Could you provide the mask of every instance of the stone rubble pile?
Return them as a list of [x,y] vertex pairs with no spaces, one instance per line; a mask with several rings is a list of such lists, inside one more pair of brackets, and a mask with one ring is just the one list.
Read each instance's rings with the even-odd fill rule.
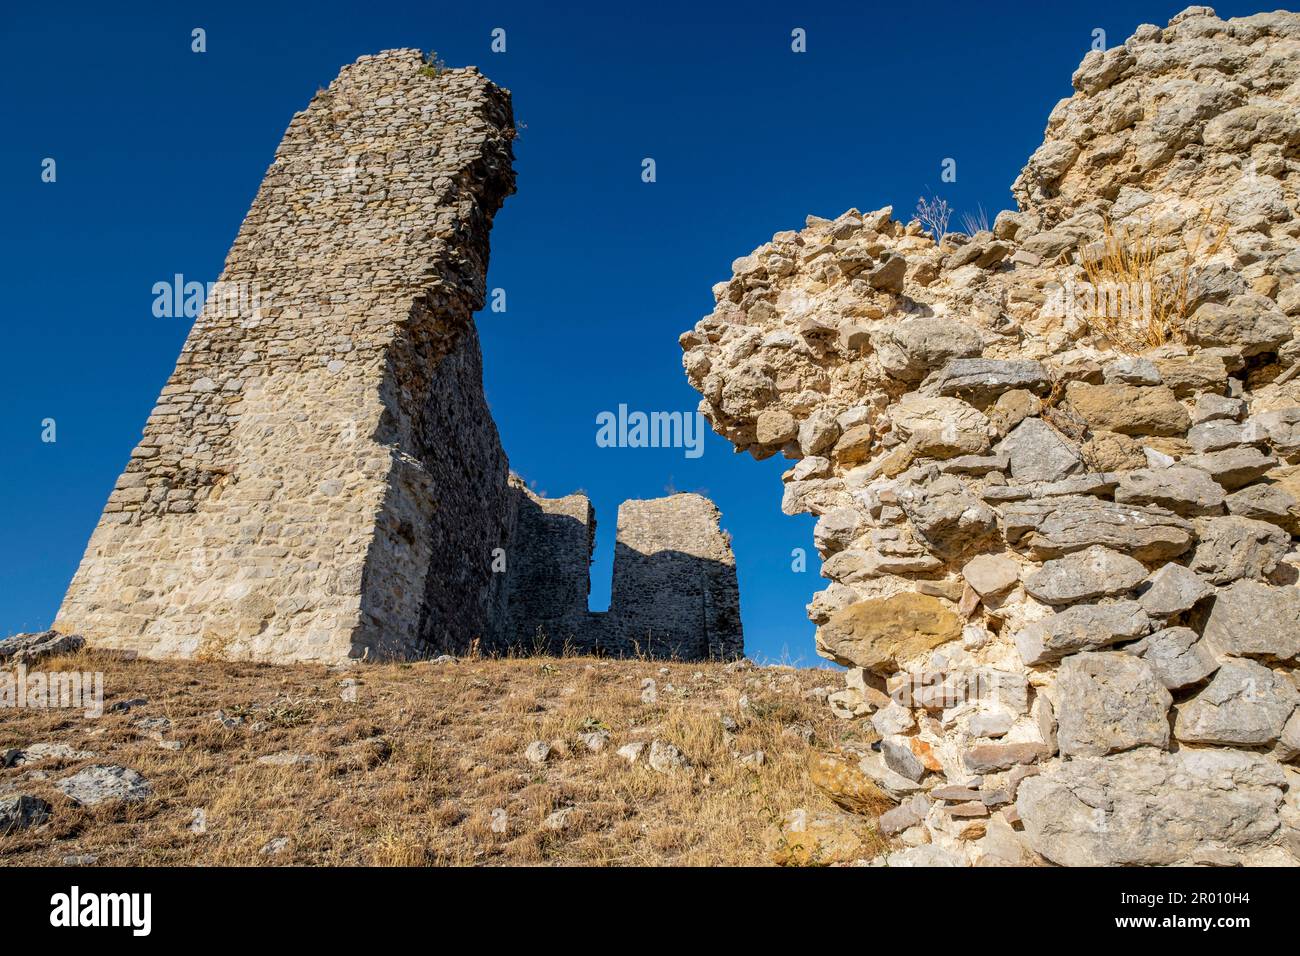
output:
[[[829,584],[809,605],[820,653],[850,668],[830,704],[841,718],[868,723],[878,742],[837,756],[836,789],[854,790],[845,774],[866,778],[898,804],[880,819],[900,848],[877,862],[890,865],[1300,864],[1300,589],[1300,377],[1300,15],[1280,12],[1222,21],[1207,7],[1190,7],[1163,28],[1144,24],[1124,45],[1088,54],[1073,78],[1075,93],[1052,110],[1045,139],[1013,186],[1019,210],[998,215],[990,231],[933,237],[885,209],[809,220],[734,262],[732,278],[714,287],[716,310],[681,337],[686,372],[714,429],[759,460],[780,453],[796,462],[784,475],[784,512],[818,515],[814,536]],[[1076,310],[1056,307],[1108,230],[1153,238],[1161,274],[1187,277],[1187,308],[1165,344],[1120,350]],[[1189,236],[1213,219],[1223,240],[1197,245]]]

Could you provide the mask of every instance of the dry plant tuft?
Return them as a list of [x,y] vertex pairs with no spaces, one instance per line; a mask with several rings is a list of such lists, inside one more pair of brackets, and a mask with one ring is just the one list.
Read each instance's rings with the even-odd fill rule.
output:
[[918,199],[915,215],[917,219],[930,230],[934,241],[938,246],[948,229],[948,223],[953,210],[945,199],[933,196],[929,199],[922,197]]
[[1134,355],[1173,341],[1183,341],[1185,321],[1193,298],[1189,294],[1193,275],[1201,263],[1220,249],[1227,234],[1227,223],[1217,224],[1211,209],[1203,209],[1183,235],[1183,257],[1173,268],[1161,267],[1161,240],[1151,234],[1149,225],[1116,228],[1108,219],[1104,221],[1102,240],[1081,253],[1081,264],[1090,287],[1082,298],[1083,318],[1092,334],[1105,338],[1114,349]]
[[991,231],[987,213],[980,203],[976,211],[963,213],[962,218],[963,228],[970,236],[980,232],[987,232]]

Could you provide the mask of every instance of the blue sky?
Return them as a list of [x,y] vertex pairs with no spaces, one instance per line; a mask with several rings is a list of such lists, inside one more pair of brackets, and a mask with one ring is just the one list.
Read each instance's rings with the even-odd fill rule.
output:
[[[848,208],[912,210],[920,194],[934,192],[962,210],[1010,208],[1009,188],[1099,27],[1118,44],[1142,21],[1163,24],[1185,4],[1129,1],[1068,4],[670,3],[583,5],[520,3],[311,3],[5,4],[0,18],[0,201],[5,227],[0,235],[0,374],[5,396],[0,423],[0,630],[7,633],[48,627],[106,498],[181,348],[190,320],[154,318],[151,287],[177,274],[213,281],[291,116],[357,56],[396,46],[435,49],[450,66],[474,64],[515,95],[518,189],[495,220],[489,285],[507,291],[508,312],[480,315],[486,390],[514,469],[552,496],[583,488],[595,502],[599,524],[591,606],[608,603],[615,512],[621,499],[697,490],[714,497],[735,540],[747,647],[754,657],[817,664],[805,604],[820,587],[809,516],[781,515],[780,457],[758,464],[710,432],[702,457],[687,458],[681,449],[597,448],[595,416],[624,404],[639,410],[694,410],[698,398],[681,372],[677,335],[712,309],[711,285],[730,276],[729,262],[811,213],[832,217]],[[189,50],[194,27],[207,30],[207,53]],[[45,157],[57,160],[57,183],[40,182]],[[506,53],[490,52],[491,30],[506,30]],[[792,29],[806,30],[807,53],[791,52]],[[957,182],[940,181],[943,159],[957,160]],[[656,160],[657,182],[640,181],[644,157]],[[808,570],[792,572],[794,548],[808,550]],[[46,417],[57,422],[57,442],[41,442]],[[1216,7],[1221,17],[1255,12],[1236,4]]]

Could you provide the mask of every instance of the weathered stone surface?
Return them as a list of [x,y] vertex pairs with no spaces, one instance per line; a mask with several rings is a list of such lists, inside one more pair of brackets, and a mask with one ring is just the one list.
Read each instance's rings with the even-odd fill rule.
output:
[[1243,445],[1263,444],[1266,437],[1266,431],[1253,421],[1242,424],[1220,420],[1216,420],[1195,425],[1187,433],[1187,443],[1195,453],[1215,452]]
[[1104,383],[1152,386],[1163,384],[1160,374],[1154,363],[1147,359],[1135,356],[1123,356],[1103,366]]
[[865,461],[870,457],[875,446],[875,432],[873,426],[864,423],[844,430],[834,445],[833,456],[836,461],[844,465],[852,465]]
[[16,665],[20,664],[30,667],[43,658],[57,654],[76,652],[84,645],[84,639],[77,634],[63,634],[53,630],[43,632],[18,634],[0,641],[0,662]]
[[1237,422],[1247,413],[1246,403],[1241,399],[1208,392],[1197,396],[1194,408],[1191,413],[1192,423],[1197,424],[1214,421]]
[[952,476],[944,476],[924,486],[900,488],[896,493],[897,503],[928,548],[936,554],[954,557],[978,548],[997,531],[997,517],[993,509],[967,491],[959,479]]
[[1182,515],[1210,515],[1222,513],[1225,491],[1205,472],[1197,469],[1173,466],[1159,469],[1140,469],[1121,473],[1115,495],[1116,502],[1140,505],[1155,505]]
[[989,446],[990,423],[984,415],[960,399],[933,397],[912,394],[903,397],[891,411],[891,417],[894,425],[907,440],[915,455],[924,457],[947,458],[962,455],[983,453]]
[[896,772],[887,765],[881,753],[869,752],[861,757],[858,765],[860,770],[886,795],[892,800],[900,802],[925,789],[924,784]]
[[1083,470],[1084,464],[1077,448],[1056,430],[1039,418],[1027,418],[1008,434],[996,448],[998,453],[1007,455],[1012,476],[1019,481],[1054,481]]
[[1205,471],[1227,490],[1233,491],[1258,479],[1278,464],[1277,459],[1251,446],[1242,446],[1221,451],[1189,456],[1182,459],[1180,465]]
[[1146,747],[1106,757],[1079,757],[1021,783],[1015,804],[1032,848],[1056,864],[1071,866],[1158,865],[1206,863],[1228,865],[1241,862],[1266,849],[1278,833],[1285,781],[1279,765],[1255,754],[1226,750],[1183,750],[1175,755]]
[[1268,440],[1279,456],[1290,462],[1295,462],[1300,455],[1300,406],[1289,406],[1284,408],[1267,410],[1260,413],[1252,419],[1265,433]]
[[798,424],[788,411],[777,409],[766,411],[760,414],[757,421],[757,440],[763,444],[782,444],[798,435]]
[[1077,605],[1029,624],[1019,630],[1013,639],[1025,665],[1034,665],[1059,659],[1075,651],[1105,647],[1118,641],[1140,637],[1150,630],[1151,622],[1140,604],[1133,600],[1101,605]]
[[1185,566],[1170,562],[1164,565],[1151,575],[1148,581],[1139,591],[1139,602],[1147,613],[1155,617],[1165,618],[1190,610],[1198,602],[1214,593],[1214,587]]
[[984,554],[971,559],[962,568],[962,575],[968,584],[981,595],[990,595],[1004,592],[1017,583],[1019,576],[1019,564],[1009,556],[998,554]]
[[888,674],[898,668],[899,662],[942,644],[961,638],[961,619],[939,598],[910,592],[906,592],[884,598],[873,598],[857,602],[834,615],[818,632],[819,649],[839,663]]
[[930,802],[923,794],[917,794],[894,808],[880,815],[879,820],[880,832],[888,837],[901,832],[923,821],[929,809]]
[[1227,584],[1240,578],[1262,579],[1273,570],[1290,548],[1291,536],[1276,525],[1243,517],[1233,516],[1197,519],[1196,526],[1199,540],[1189,565],[1192,570],[1215,584]]
[[[1025,771],[1077,774],[1077,783],[1034,825],[1051,829],[1056,862],[1271,863],[1300,861],[1300,808],[1276,772],[1278,760],[1299,759],[1300,741],[1259,744],[1183,744],[1170,756],[1143,742],[1160,735],[1160,686],[1188,702],[1216,678],[1221,652],[1206,636],[1232,628],[1231,640],[1290,681],[1296,679],[1294,587],[1300,552],[1289,548],[1267,572],[1277,539],[1266,533],[1264,551],[1216,520],[1224,514],[1300,531],[1300,347],[1289,327],[1300,319],[1300,242],[1288,174],[1298,129],[1292,93],[1300,78],[1300,15],[1279,12],[1226,21],[1193,7],[1162,27],[1143,25],[1130,40],[1089,56],[1075,77],[1076,93],[1053,109],[1045,140],[1014,186],[1020,210],[998,216],[992,235],[933,237],[884,210],[777,234],[715,291],[716,309],[684,338],[687,371],[711,423],[739,448],[763,456],[778,449],[754,446],[757,415],[777,407],[802,420],[820,409],[844,427],[874,423],[865,454],[792,471],[783,507],[820,514],[845,505],[863,510],[873,527],[840,551],[860,551],[858,566],[834,553],[827,564],[853,586],[825,591],[809,608],[820,625],[849,603],[911,589],[950,600],[965,624],[961,640],[913,654],[890,680],[889,733],[912,733],[912,756],[942,758],[923,784],[984,809],[1014,795]],[[1007,658],[1008,640],[1062,624],[1043,621],[1045,589],[1022,586],[1037,566],[1101,545],[1151,568],[1177,560],[1138,586],[1141,610],[1110,628],[1089,620],[1063,642],[1096,651],[1125,679],[1146,666],[1143,679],[1080,692],[1058,709],[1062,675],[1041,637],[1025,663]],[[1162,282],[1186,268],[1193,318],[1161,345],[1149,338],[1142,308],[1098,317],[1093,309],[1116,291],[1108,282],[1072,304],[1070,286],[1086,285],[1082,258],[1100,253],[1111,235],[1155,238]],[[972,862],[1035,862],[1011,828],[1018,814],[960,818],[932,806],[923,820],[900,819],[900,843],[949,849]],[[962,399],[985,415],[997,453],[959,451],[978,428],[945,442],[932,413],[920,441],[894,423],[898,405],[915,396]],[[890,329],[933,318],[974,328],[981,349],[964,358],[910,363],[878,349]],[[1002,668],[1026,681],[1022,711],[962,696],[955,674]],[[1002,533],[963,551],[959,503],[975,499],[995,509]],[[983,584],[960,573],[974,554],[1006,554],[1021,569]],[[876,291],[862,276],[895,254],[908,257],[900,290]],[[1243,581],[1260,588],[1260,620],[1232,606]],[[893,772],[878,753],[875,770],[901,795],[921,784]],[[1188,562],[1222,582],[1241,572],[1263,576],[1225,584],[1226,602]],[[1019,362],[1037,362],[1060,389],[1021,377]],[[1006,854],[980,852],[998,820]],[[1068,751],[1113,747],[1133,748],[1097,758]],[[1021,440],[1045,438],[1044,447],[1013,456]],[[1140,682],[1146,704],[1117,704]],[[797,329],[836,330],[818,342]],[[1082,598],[1062,589],[1058,611]],[[922,569],[916,548],[941,563]]]
[[887,328],[877,335],[875,343],[881,366],[891,375],[907,382],[919,382],[932,371],[942,368],[953,360],[978,356],[982,349],[982,339],[977,329],[963,322],[941,318],[921,317],[898,323]]
[[1226,496],[1225,504],[1229,514],[1273,523],[1293,533],[1298,529],[1297,518],[1300,514],[1300,502],[1280,484],[1254,484]]
[[655,739],[651,741],[647,762],[650,768],[662,774],[670,775],[683,770],[689,769],[689,762],[680,749],[675,745],[659,739]]
[[1184,627],[1174,627],[1157,631],[1142,640],[1124,646],[1123,651],[1139,656],[1149,664],[1165,687],[1173,690],[1199,683],[1218,669],[1219,662],[1207,645],[1194,630]]
[[18,831],[42,824],[48,820],[52,810],[51,805],[44,800],[27,794],[18,794],[9,796],[0,797],[0,836],[5,836]]
[[1230,659],[1222,664],[1211,682],[1192,699],[1178,707],[1173,731],[1177,739],[1184,742],[1246,746],[1262,746],[1277,740],[1300,699],[1300,695],[1292,681],[1253,661],[1242,659]]
[[927,769],[913,752],[907,738],[894,736],[884,738],[881,742],[881,754],[887,767],[894,772],[913,781],[920,781]]
[[153,795],[152,787],[140,774],[131,769],[119,766],[101,765],[92,765],[71,776],[60,781],[54,785],[77,804],[90,807],[109,802],[136,802],[145,800]]
[[1034,763],[1049,755],[1044,745],[1035,743],[991,743],[972,746],[963,755],[963,763],[972,773],[991,773],[1008,770],[1018,765]]
[[1190,316],[1185,325],[1185,333],[1190,343],[1204,347],[1226,346],[1236,349],[1245,357],[1273,350],[1293,337],[1291,325],[1284,314],[1274,309],[1251,308],[1242,306],[1231,306],[1210,302],[1201,306]]
[[1171,389],[1163,386],[1148,387],[1113,384],[1094,385],[1083,382],[1070,382],[1066,389],[1067,400],[1071,406],[1092,428],[1130,435],[1172,436],[1184,434],[1190,426],[1190,417]]
[[1041,393],[1050,388],[1051,380],[1046,368],[1040,362],[1029,360],[1000,360],[976,358],[954,360],[927,379],[922,386],[922,391],[948,397],[958,397],[978,405],[986,404],[1009,390],[1022,389]]
[[1147,577],[1146,568],[1139,562],[1111,549],[1100,546],[1092,547],[1046,562],[1040,570],[1026,577],[1023,585],[1026,592],[1036,599],[1048,604],[1059,605],[1119,594],[1132,590]]
[[1293,660],[1300,655],[1300,592],[1294,586],[1274,587],[1252,580],[1239,580],[1219,590],[1206,620],[1203,635],[1216,652],[1223,655],[1283,660]]
[[769,836],[767,846],[772,861],[781,866],[806,866],[853,862],[868,855],[871,837],[867,819],[855,814],[832,811],[811,811],[800,808],[788,812]]
[[1096,545],[1109,547],[1142,561],[1155,561],[1175,557],[1186,551],[1193,542],[1193,527],[1190,522],[1163,509],[1152,506],[1128,505],[1079,496],[1063,496],[1044,499],[1012,503],[1002,509],[1004,533],[1008,542],[1039,560],[1058,557]]
[[1139,658],[1121,652],[1078,653],[1062,660],[1057,674],[1056,689],[1056,710],[1060,753],[1071,756],[1099,756],[1143,745],[1166,747],[1169,739],[1168,711],[1173,699],[1149,663]]

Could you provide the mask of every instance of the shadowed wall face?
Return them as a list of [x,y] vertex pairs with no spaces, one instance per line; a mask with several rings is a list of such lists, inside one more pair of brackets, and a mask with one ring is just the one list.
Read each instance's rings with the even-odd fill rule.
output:
[[544,500],[518,487],[518,519],[510,556],[509,631],[502,639],[511,646],[553,652],[568,650],[617,656],[641,656],[687,660],[730,659],[744,654],[738,588],[729,536],[721,529],[718,509],[708,499],[692,494],[623,502],[618,513],[611,606],[607,612],[588,612],[589,568],[596,521],[589,501],[583,494]]

